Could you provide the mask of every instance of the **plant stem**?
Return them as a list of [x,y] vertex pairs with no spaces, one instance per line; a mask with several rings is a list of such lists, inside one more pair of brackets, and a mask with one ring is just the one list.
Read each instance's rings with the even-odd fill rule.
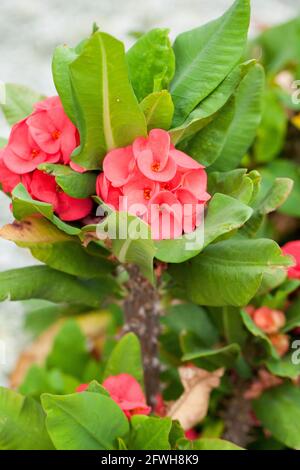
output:
[[138,267],[134,265],[130,265],[126,268],[130,276],[129,280],[127,283],[128,295],[124,302],[124,306],[125,324],[123,330],[123,334],[130,331],[136,334],[140,340],[143,359],[145,388],[148,404],[154,406],[156,401],[156,397],[160,389],[159,372],[160,374],[160,365],[158,357],[158,339],[160,331],[160,302],[158,290],[145,278],[141,275]]

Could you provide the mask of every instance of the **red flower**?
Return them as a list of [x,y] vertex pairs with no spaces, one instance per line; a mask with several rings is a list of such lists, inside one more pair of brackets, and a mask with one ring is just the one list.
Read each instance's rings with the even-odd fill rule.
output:
[[280,357],[284,356],[288,351],[289,349],[290,339],[288,335],[284,334],[274,334],[269,336],[270,340],[274,347]]
[[80,393],[86,391],[89,385],[87,384],[81,384],[76,388],[76,392]]
[[282,247],[282,250],[285,255],[290,255],[294,258],[295,264],[295,266],[289,268],[288,271],[288,277],[294,279],[300,279],[300,240],[295,240],[297,241],[293,241],[289,242]]
[[60,187],[56,184],[55,177],[44,173],[36,169],[33,173],[29,189],[30,194],[34,199],[52,204],[54,210],[61,219],[65,221],[73,221],[81,219],[88,215],[92,209],[92,201],[90,198],[84,199],[79,199],[71,197],[63,192]]
[[159,129],[152,129],[147,138],[141,137],[137,138],[131,146],[112,150],[105,157],[103,163],[103,174],[98,177],[97,186],[97,194],[103,201],[117,210],[126,211],[141,218],[150,225],[153,239],[171,239],[193,231],[201,221],[202,209],[210,197],[206,191],[207,183],[207,176],[203,166],[184,153],[178,150],[171,144],[169,135],[166,131]]
[[103,383],[103,385],[109,393],[111,397],[120,407],[126,415],[128,419],[137,414],[148,415],[152,409],[146,404],[146,400],[144,394],[140,385],[131,375],[125,373],[116,376],[112,376],[107,378]]
[[271,309],[265,306],[255,310],[251,315],[254,322],[262,331],[268,334],[273,334],[278,332],[285,324],[286,320],[285,315],[282,311]]

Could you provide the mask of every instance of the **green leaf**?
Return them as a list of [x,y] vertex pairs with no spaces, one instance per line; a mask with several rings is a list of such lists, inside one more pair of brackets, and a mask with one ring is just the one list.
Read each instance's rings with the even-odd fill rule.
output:
[[88,386],[87,390],[85,391],[93,393],[99,393],[106,396],[110,397],[110,395],[108,391],[100,384],[95,380],[93,380]]
[[48,371],[43,367],[34,364],[28,371],[19,389],[21,393],[27,396],[30,396],[36,399],[39,399],[41,394],[43,393],[66,394],[75,392],[76,388],[80,385],[80,382],[72,376],[62,373],[59,369],[55,369]]
[[251,203],[255,198],[260,187],[260,182],[261,178],[259,173],[255,170],[248,173],[246,169],[238,169],[227,172],[215,172],[209,173],[208,182],[208,190],[209,194],[213,195],[216,193],[221,193],[232,197],[239,200],[244,203],[247,204]]
[[129,77],[135,93],[139,101],[143,100],[149,93],[160,91],[167,88],[169,83],[173,77],[175,70],[175,60],[174,55],[168,35],[169,29],[159,29],[157,28],[150,31],[142,36],[129,50],[126,55],[129,69]]
[[203,439],[199,439],[192,442],[192,449],[195,450],[223,450],[221,451],[246,450],[242,448],[231,442],[225,440],[209,438],[201,438]]
[[228,101],[236,89],[242,79],[248,71],[248,70],[254,66],[255,61],[250,61],[237,65],[213,92],[196,107],[182,124],[177,127],[170,130],[170,133],[173,144],[175,145],[193,135],[207,125],[214,117],[215,113],[219,111]]
[[98,393],[85,392],[70,395],[60,396],[45,394],[41,397],[43,407],[47,414],[46,423],[48,431],[57,450],[111,450],[116,449],[117,442],[117,438],[125,436],[129,430],[128,422],[123,412],[117,404],[110,398]]
[[45,425],[45,416],[40,404],[30,397],[25,397],[11,390],[0,386],[0,450],[53,450],[53,445],[48,435]]
[[224,241],[208,246],[202,253],[186,263],[172,266],[171,271],[176,280],[185,291],[190,300],[201,305],[216,306],[246,306],[258,290],[266,273],[270,275],[282,270],[290,264],[290,259],[282,255],[281,250],[275,242],[267,239],[249,240],[239,240],[233,239]]
[[237,167],[251,145],[255,137],[257,129],[261,120],[263,99],[263,93],[265,81],[264,78],[264,70],[260,65],[256,64],[242,80],[235,94],[235,114],[228,131],[227,138],[220,156],[213,164],[213,170],[227,171]]
[[56,47],[52,61],[52,71],[54,83],[57,91],[60,97],[65,111],[68,116],[75,125],[76,122],[76,114],[71,83],[69,70],[69,66],[78,56],[79,52],[75,49],[64,45]]
[[261,342],[265,347],[268,352],[273,358],[277,360],[279,357],[275,349],[268,336],[258,327],[256,325],[253,321],[249,314],[246,311],[242,310],[241,312],[241,316],[245,326],[249,332]]
[[46,98],[27,87],[10,83],[5,83],[5,104],[1,104],[1,108],[6,119],[9,125],[13,125],[19,121],[23,119],[32,113],[34,104]]
[[279,208],[279,212],[288,215],[292,217],[300,217],[300,208],[299,204],[300,196],[300,172],[299,165],[292,161],[288,160],[278,159],[261,169],[260,172],[262,176],[262,189],[260,195],[260,201],[264,198],[274,183],[276,178],[288,178],[294,181],[293,189],[289,197],[285,203]]
[[264,106],[261,123],[258,129],[254,147],[254,151],[255,161],[259,164],[270,162],[279,154],[283,147],[286,135],[288,120],[286,112],[275,90],[269,88],[265,91],[264,98]]
[[73,152],[72,160],[87,169],[98,169],[106,153],[113,148],[122,147],[132,143],[136,137],[146,135],[146,122],[129,82],[124,47],[122,43],[106,33],[96,32],[87,40],[79,57],[72,62],[69,67],[76,110],[76,122],[79,129],[81,142],[80,147]]
[[42,218],[31,217],[18,222],[4,226],[0,231],[0,236],[5,239],[13,241],[19,246],[29,248],[32,254],[35,258],[53,268],[66,273],[88,279],[97,278],[102,278],[103,283],[114,289],[112,277],[108,276],[113,270],[113,265],[103,256],[96,257],[89,254],[87,250],[81,244],[78,238],[68,236],[59,230],[47,220]]
[[87,347],[87,340],[75,320],[71,319],[65,322],[59,332],[56,336],[50,353],[47,358],[47,368],[58,368],[64,373],[81,379],[85,367],[89,359],[89,355]]
[[55,176],[56,183],[62,188],[65,193],[74,198],[83,199],[87,198],[90,196],[95,195],[96,191],[96,184],[97,174],[89,172],[79,173],[73,170],[69,166],[54,164],[46,163],[39,165],[38,169],[49,174]]
[[61,230],[70,235],[78,235],[81,233],[81,229],[61,221],[58,217],[54,215],[52,205],[47,203],[42,202],[32,199],[25,187],[20,182],[14,189],[12,193],[12,200],[13,214],[17,220],[21,220],[25,218],[34,214],[41,214],[49,220]]
[[174,332],[178,335],[183,331],[192,333],[196,336],[207,346],[211,346],[217,342],[218,338],[218,334],[207,312],[202,308],[194,304],[188,303],[184,303],[173,306],[167,310],[167,314],[163,317],[161,321],[168,331]]
[[169,440],[171,447],[171,449],[177,449],[177,441],[184,438],[185,437],[185,433],[180,423],[176,420],[172,420],[172,426],[169,435]]
[[258,209],[261,214],[268,214],[276,210],[282,206],[289,197],[293,189],[294,183],[292,179],[288,178],[276,178],[273,183],[273,184],[265,196],[260,202],[258,206]]
[[62,273],[46,266],[32,266],[29,267],[11,270],[0,273],[0,302],[7,299],[14,300],[39,299],[49,300],[56,303],[64,302],[84,304],[93,307],[99,307],[101,299],[104,295],[103,291],[99,292],[97,288],[93,289],[76,278],[67,274]]
[[206,348],[198,345],[193,336],[194,335],[187,333],[189,334],[182,334],[181,339],[181,345],[183,353],[182,361],[188,362],[192,362],[198,367],[211,371],[215,370],[222,367],[229,368],[233,367],[240,353],[240,348],[238,344],[230,344],[224,347],[218,349]]
[[97,225],[97,235],[104,239],[108,236],[112,244],[112,253],[116,256],[120,263],[131,263],[139,266],[142,274],[151,282],[153,282],[153,261],[156,250],[155,244],[151,237],[151,231],[148,225],[139,218],[131,215],[126,212],[119,212],[113,211],[102,223]]
[[221,109],[213,121],[207,125],[204,129],[197,133],[188,143],[188,153],[197,161],[206,167],[212,165],[217,160],[221,153],[227,140],[227,133],[234,116],[235,106],[234,100],[232,99]]
[[204,247],[207,246],[219,237],[243,226],[252,215],[253,211],[249,206],[231,197],[222,194],[216,193],[213,197],[210,203],[205,222],[204,231]]
[[146,119],[147,127],[148,131],[154,128],[164,129],[167,130],[170,128],[173,116],[174,111],[174,107],[171,96],[168,91],[164,90],[152,93],[144,98],[140,105]]
[[295,300],[286,311],[286,323],[283,329],[284,333],[290,331],[295,328],[300,326],[300,298],[296,298]]
[[[300,363],[298,358],[297,364],[293,362],[293,355],[289,354],[278,360],[270,359],[266,362],[266,366],[271,373],[276,376],[285,378],[296,379],[300,376]],[[300,346],[299,342],[298,347]]]
[[[176,70],[174,78],[171,84],[171,92],[175,106],[174,126],[181,124],[191,111],[220,84],[240,59],[246,43],[250,12],[249,0],[236,0],[232,6],[222,17],[196,29],[180,34],[175,41],[174,48],[176,63]],[[214,65],[218,62],[218,68]]]
[[271,389],[263,393],[261,397],[253,402],[253,406],[256,416],[261,422],[264,428],[268,429],[274,437],[287,446],[291,448],[299,450],[300,448],[300,409],[299,405],[300,401],[300,389],[290,384],[284,384],[284,385]]
[[113,350],[107,362],[104,373],[103,378],[104,379],[110,376],[118,375],[122,373],[126,373],[132,376],[142,385],[143,383],[143,369],[140,344],[136,335],[132,333],[128,333],[119,341]]
[[132,416],[131,423],[132,429],[130,437],[129,448],[131,450],[170,450],[169,435],[171,430],[172,424],[171,418],[162,418],[139,416]]
[[240,227],[252,216],[252,209],[241,202],[222,194],[215,194],[210,203],[204,223],[204,229],[202,223],[192,234],[185,234],[180,238],[172,240],[161,240],[154,243],[157,249],[155,256],[159,260],[170,263],[181,263],[194,257],[201,252],[203,248],[213,242],[216,238]]

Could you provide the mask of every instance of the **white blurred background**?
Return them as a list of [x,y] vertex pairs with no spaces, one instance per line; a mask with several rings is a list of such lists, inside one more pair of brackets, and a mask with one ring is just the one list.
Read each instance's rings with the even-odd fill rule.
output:
[[[56,46],[63,43],[74,45],[90,33],[94,21],[100,28],[120,38],[129,46],[132,41],[130,33],[149,30],[154,27],[169,27],[172,39],[180,32],[195,27],[220,15],[234,0],[54,0],[0,0],[0,81],[7,82],[22,83],[46,95],[55,94],[51,76],[51,55]],[[22,310],[19,303],[0,303],[0,385],[6,383],[6,375],[13,365],[19,352],[24,346],[27,339],[22,330]],[[300,13],[300,0],[252,0],[251,36],[262,28],[284,21]],[[11,243],[0,240],[0,271],[35,263],[30,255],[24,250],[19,249]],[[0,193],[0,226],[12,220],[9,208],[9,200]],[[0,115],[0,136],[6,136],[9,130]]]

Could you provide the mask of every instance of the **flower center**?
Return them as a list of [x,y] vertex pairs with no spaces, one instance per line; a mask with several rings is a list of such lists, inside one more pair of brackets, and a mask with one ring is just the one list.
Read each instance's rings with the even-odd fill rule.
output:
[[61,135],[61,131],[57,130],[56,130],[52,132],[52,137],[54,140],[58,140]]
[[36,158],[39,154],[41,152],[37,149],[33,149],[31,152],[31,157],[34,158]]
[[151,167],[152,171],[157,172],[160,170],[160,162],[156,161],[152,163]]
[[144,199],[146,200],[150,200],[151,196],[151,189],[149,188],[144,188]]
[[164,190],[168,191],[172,188],[171,187],[169,183],[165,183],[161,185],[161,188]]

